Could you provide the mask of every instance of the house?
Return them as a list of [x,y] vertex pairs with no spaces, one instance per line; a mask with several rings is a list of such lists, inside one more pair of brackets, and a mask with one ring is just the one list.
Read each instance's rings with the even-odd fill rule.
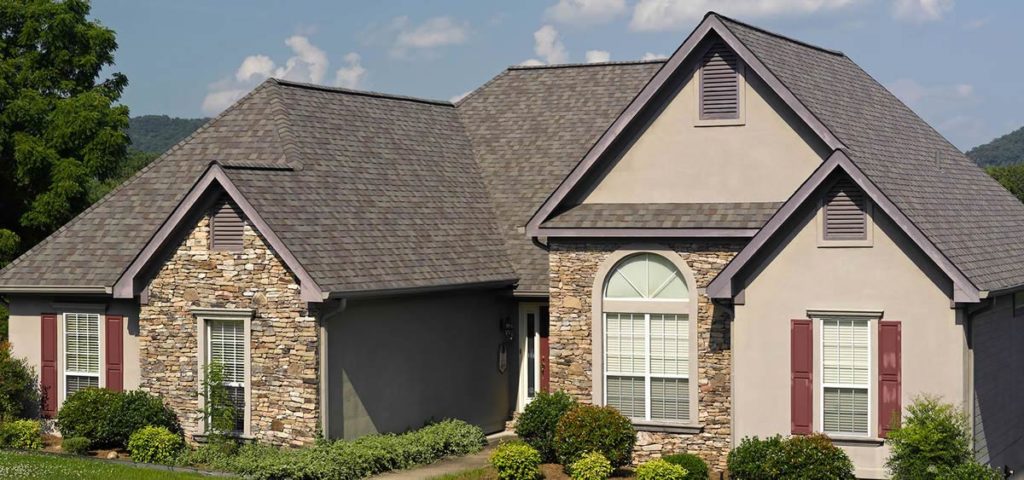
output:
[[914,396],[928,393],[963,406],[971,417],[977,458],[994,465],[1024,466],[1024,416],[1020,407],[1024,370],[1024,206],[846,56],[710,13],[668,60],[509,68],[456,104],[269,80],[1,272],[0,290],[10,302],[12,348],[36,366],[46,396],[41,413],[50,417],[70,392],[89,386],[140,388],[159,394],[179,413],[188,436],[204,432],[197,393],[206,363],[222,362],[232,397],[243,413],[237,433],[283,446],[310,443],[318,431],[336,439],[417,427],[430,420],[456,416],[496,432],[540,390],[563,390],[586,402],[612,405],[634,419],[638,432],[637,459],[684,450],[698,453],[720,471],[730,448],[745,436],[826,432],[849,453],[861,478],[884,477],[885,434]]

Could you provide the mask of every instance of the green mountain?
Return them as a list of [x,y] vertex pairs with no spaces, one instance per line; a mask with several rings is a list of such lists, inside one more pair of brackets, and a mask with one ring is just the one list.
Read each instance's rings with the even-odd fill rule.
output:
[[192,133],[210,119],[206,118],[174,118],[163,115],[144,115],[130,118],[127,133],[131,139],[133,149],[144,152],[158,154],[162,153]]
[[995,139],[988,143],[975,147],[965,154],[981,166],[1003,166],[1024,163],[1024,127]]

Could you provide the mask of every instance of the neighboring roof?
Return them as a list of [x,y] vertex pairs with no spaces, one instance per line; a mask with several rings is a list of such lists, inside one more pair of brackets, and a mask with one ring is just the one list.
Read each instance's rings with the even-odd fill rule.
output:
[[588,203],[577,205],[553,217],[542,224],[542,228],[614,228],[647,229],[659,228],[674,229],[678,228],[701,229],[759,229],[781,206],[783,202],[754,202],[750,203],[660,203],[656,204],[634,203],[618,203],[614,204]]
[[497,213],[500,229],[519,278],[519,291],[547,294],[549,281],[547,252],[532,243],[525,233],[524,227],[530,216],[586,153],[598,138],[663,64],[658,62],[629,62],[559,66],[510,68],[460,101],[457,110],[468,133]]

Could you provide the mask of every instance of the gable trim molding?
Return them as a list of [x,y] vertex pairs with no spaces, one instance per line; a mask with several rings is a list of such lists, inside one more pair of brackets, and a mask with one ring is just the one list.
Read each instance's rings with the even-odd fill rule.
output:
[[735,277],[740,272],[795,213],[799,208],[812,199],[812,194],[822,185],[832,172],[838,169],[844,171],[868,196],[925,254],[953,283],[953,303],[978,303],[987,293],[979,290],[924,234],[893,202],[886,197],[848,157],[842,150],[836,150],[797,190],[769,220],[765,225],[717,276],[708,284],[707,293],[712,299],[732,299],[742,294],[742,289],[737,288]]
[[735,52],[748,70],[753,70],[821,139],[832,150],[846,149],[845,144],[788,89],[722,22],[716,14],[708,13],[700,24],[686,39],[602,135],[583,158],[563,180],[529,220],[526,226],[527,235],[532,237],[546,236],[541,226],[610,148],[619,137],[645,108],[668,81],[685,63],[709,33],[714,32]]
[[678,238],[687,237],[710,238],[749,238],[755,235],[758,229],[735,228],[545,228],[540,231],[540,236],[551,238],[558,237],[588,237],[619,238],[623,237],[632,238],[638,237],[651,238]]
[[205,196],[206,192],[216,183],[224,190],[226,194],[239,208],[255,229],[262,235],[291,271],[299,278],[301,298],[305,301],[316,303],[322,302],[326,296],[318,285],[290,251],[228,177],[221,165],[212,161],[208,168],[182,200],[115,283],[113,289],[113,298],[133,298],[138,292],[137,278],[145,267],[165,246],[168,240]]

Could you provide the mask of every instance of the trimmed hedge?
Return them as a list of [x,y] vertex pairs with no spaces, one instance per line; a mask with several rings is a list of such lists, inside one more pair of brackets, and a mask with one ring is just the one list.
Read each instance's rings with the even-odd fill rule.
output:
[[678,465],[670,463],[662,459],[656,459],[645,463],[636,468],[635,475],[635,480],[686,480],[688,473],[686,469]]
[[518,437],[538,451],[544,462],[554,462],[556,458],[554,440],[556,428],[559,421],[565,413],[576,405],[576,401],[563,391],[552,393],[540,392],[526,407],[516,420],[515,430]]
[[132,460],[136,462],[169,464],[173,462],[184,447],[184,443],[180,434],[174,433],[164,427],[147,426],[138,430],[131,435],[127,447]]
[[538,451],[526,443],[520,442],[511,442],[500,445],[490,456],[490,463],[497,471],[500,480],[534,480],[542,477],[539,468],[541,461],[541,457]]
[[614,470],[610,462],[601,454],[597,452],[590,452],[571,465],[571,478],[574,480],[605,480],[609,478]]
[[179,433],[181,429],[175,413],[164,405],[160,397],[141,391],[116,392],[100,388],[88,388],[74,393],[66,400],[57,413],[57,426],[63,435],[69,437],[86,437],[92,441],[91,448],[118,448],[127,446],[131,434],[145,426],[158,426],[163,427],[174,433]]
[[570,466],[589,452],[598,452],[608,459],[614,467],[629,465],[636,438],[636,434],[630,420],[612,407],[602,407],[590,405],[579,405],[566,412],[558,423],[555,438],[556,457],[563,466]]
[[756,480],[769,479],[792,480],[853,480],[853,464],[843,450],[833,445],[827,436],[820,434],[805,436],[797,436],[784,439],[780,436],[775,436],[762,440],[755,436],[744,438],[739,445],[729,453],[727,463],[731,478],[739,480]]
[[351,441],[326,441],[303,449],[281,449],[267,445],[249,444],[239,447],[236,454],[226,453],[216,445],[206,446],[182,456],[180,462],[185,465],[202,466],[234,473],[247,478],[267,480],[285,478],[300,480],[354,480],[389,471],[430,463],[445,457],[474,453],[481,450],[486,440],[480,428],[458,420],[446,420],[417,430],[399,435],[391,434],[370,435]]
[[664,456],[663,460],[682,467],[687,470],[686,480],[708,480],[709,476],[709,470],[705,461],[697,455],[686,453],[681,453]]
[[19,449],[32,450],[42,448],[41,427],[40,422],[36,420],[15,420],[0,424],[0,447]]

